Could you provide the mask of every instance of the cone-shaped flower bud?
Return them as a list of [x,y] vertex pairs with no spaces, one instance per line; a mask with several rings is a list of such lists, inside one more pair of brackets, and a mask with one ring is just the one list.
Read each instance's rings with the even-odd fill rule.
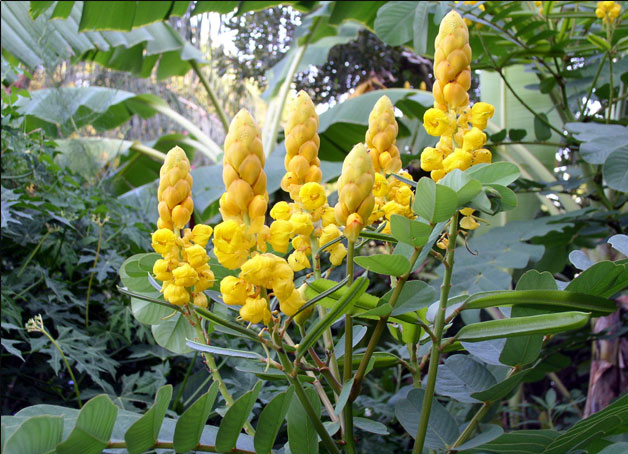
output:
[[190,174],[190,163],[184,151],[180,147],[176,146],[167,153],[165,161],[160,170],[160,180],[158,192],[158,199],[159,203],[158,208],[159,213],[158,228],[166,228],[172,230],[174,228],[181,229],[189,222],[194,206],[191,196],[191,192],[193,180]]
[[288,109],[287,123],[285,129],[285,138],[286,152],[285,165],[286,173],[282,179],[281,186],[284,191],[289,192],[292,200],[299,201],[299,191],[302,185],[309,182],[320,183],[322,176],[318,154],[320,139],[317,133],[319,121],[313,102],[305,91],[300,91],[290,103]]
[[469,45],[469,35],[467,26],[460,15],[455,11],[451,11],[441,21],[439,32],[435,40],[434,73],[436,80],[433,86],[433,91],[435,102],[435,107],[446,112],[451,109],[455,110],[469,104],[468,91],[470,87],[471,77],[470,69],[471,55],[471,49]]
[[339,225],[345,225],[344,235],[351,241],[356,241],[360,232],[369,218],[374,206],[375,200],[373,193],[375,174],[372,162],[364,144],[357,144],[346,157],[344,161],[341,175],[338,181],[338,202],[335,207],[336,219]]
[[394,108],[390,100],[387,96],[382,96],[377,102],[370,113],[369,118],[369,127],[366,134],[366,145],[369,150],[373,165],[375,171],[379,173],[393,173],[397,172],[401,169],[402,164],[398,149],[396,145],[396,139],[398,131],[398,125],[394,113]]
[[266,175],[264,171],[265,156],[263,152],[260,130],[248,111],[242,108],[232,121],[224,145],[223,172],[223,180],[227,190],[220,200],[220,211],[224,220],[232,220],[247,224],[251,233],[257,233],[263,225],[268,199],[266,188]]

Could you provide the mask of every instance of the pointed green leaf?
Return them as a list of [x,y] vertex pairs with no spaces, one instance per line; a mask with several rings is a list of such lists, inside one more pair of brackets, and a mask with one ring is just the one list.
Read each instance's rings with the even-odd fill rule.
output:
[[567,291],[580,292],[605,298],[609,298],[619,291],[625,288],[628,281],[628,264],[621,264],[608,261],[603,261],[595,264],[584,271],[570,283],[566,288]]
[[351,378],[350,380],[344,383],[341,391],[339,395],[334,409],[334,413],[338,416],[340,415],[348,401],[352,389],[354,378]]
[[144,452],[153,447],[157,440],[161,426],[171,399],[173,390],[172,385],[165,385],[160,388],[157,393],[155,398],[155,402],[146,414],[145,414],[129,427],[124,436],[129,454],[139,454]]
[[6,442],[6,448],[4,452],[7,454],[53,454],[57,445],[62,440],[63,432],[64,420],[62,416],[53,416],[43,415],[29,418],[19,426]]
[[185,452],[193,450],[198,444],[209,415],[218,393],[218,382],[214,382],[206,394],[204,394],[181,415],[177,421],[173,438],[173,445],[176,452]]
[[262,356],[256,352],[233,349],[227,348],[217,347],[196,342],[195,341],[187,340],[186,345],[192,349],[198,351],[210,353],[223,356],[237,357],[250,359],[261,360]]
[[458,169],[454,169],[445,176],[439,183],[452,189],[456,192],[458,200],[458,207],[462,207],[468,203],[482,191],[482,183],[476,179],[472,179],[468,174],[463,172]]
[[251,340],[259,342],[259,338],[255,332],[244,327],[238,324],[228,320],[224,319],[218,315],[208,310],[203,308],[195,307],[197,314],[206,319],[212,322],[229,329],[235,331]]
[[472,393],[486,389],[496,384],[494,376],[488,371],[484,365],[474,360],[471,356],[458,354],[448,357],[441,366],[439,366],[435,390],[437,394],[451,397],[460,402],[471,403],[476,403],[479,401],[470,396]]
[[[418,311],[429,306],[429,305],[435,301],[436,295],[435,289],[422,281],[415,280],[411,281],[407,281],[401,291],[393,310],[391,314],[393,316],[397,316]],[[388,301],[392,295],[393,290],[391,290],[382,299],[382,300]]]
[[409,261],[403,256],[399,255],[377,254],[379,255],[363,256],[359,256],[354,258],[355,263],[369,271],[379,274],[390,275],[399,277],[410,271],[411,265]]
[[496,184],[489,184],[485,186],[492,189],[499,195],[499,199],[493,199],[494,203],[497,207],[493,211],[506,211],[511,210],[517,207],[518,203],[517,195],[510,189],[505,186]]
[[496,184],[506,186],[515,181],[520,176],[520,171],[517,165],[509,162],[498,162],[490,164],[479,164],[471,167],[465,171],[465,173],[485,185],[490,184]]
[[489,388],[482,391],[472,393],[471,397],[483,402],[491,402],[500,400],[505,398],[520,384],[530,371],[528,368],[527,370],[523,370],[514,374],[505,380]]
[[440,222],[449,219],[456,211],[458,204],[458,199],[455,191],[448,187],[437,184],[429,178],[422,177],[417,184],[416,193],[413,205],[413,211],[418,215],[431,222]]
[[372,420],[367,418],[359,417],[354,417],[354,423],[355,427],[364,431],[380,435],[389,435],[389,431],[385,425],[377,421]]
[[365,292],[368,287],[369,282],[366,277],[359,277],[354,282],[323,319],[309,329],[306,335],[301,341],[297,349],[297,358],[299,358],[322,336],[323,332],[339,318],[350,310],[361,295]]
[[478,453],[520,454],[541,454],[545,453],[544,449],[560,434],[552,430],[520,430],[503,434],[496,439],[476,447],[467,452]]
[[156,325],[151,325],[151,330],[156,342],[161,346],[172,352],[179,354],[183,354],[192,351],[186,344],[186,339],[195,337],[195,329],[181,313],[178,313],[172,317],[167,319]]
[[464,326],[456,336],[457,340],[464,342],[475,342],[505,337],[511,337],[535,334],[549,334],[562,332],[581,328],[586,324],[589,319],[589,314],[581,312],[564,312],[553,314],[547,314],[525,317],[519,317],[515,319],[505,319],[476,323]]
[[256,401],[262,386],[262,381],[258,381],[253,389],[249,391],[236,400],[233,404],[227,411],[221,422],[216,439],[216,450],[219,452],[228,452],[235,448],[239,436],[245,423],[248,419]]
[[424,223],[417,220],[412,220],[400,215],[392,215],[390,221],[390,227],[392,235],[399,241],[417,247],[421,247],[428,241],[432,228],[429,224]]
[[99,454],[105,449],[110,439],[116,419],[118,409],[111,401],[107,395],[100,395],[87,402],[81,410],[77,419],[76,424],[70,435],[64,442],[57,446],[57,450],[58,454],[72,454],[78,452],[85,454]]
[[[318,435],[316,429],[309,418],[299,399],[292,399],[290,407],[287,415],[288,437],[289,445],[291,453],[306,454],[319,454],[318,443]],[[310,404],[313,408],[315,413],[320,417],[321,407],[319,397],[314,389],[309,387],[305,389],[305,393]]]
[[271,451],[276,438],[291,405],[294,393],[294,387],[290,386],[287,390],[276,395],[265,407],[259,416],[254,441],[255,450],[257,454],[269,454]]

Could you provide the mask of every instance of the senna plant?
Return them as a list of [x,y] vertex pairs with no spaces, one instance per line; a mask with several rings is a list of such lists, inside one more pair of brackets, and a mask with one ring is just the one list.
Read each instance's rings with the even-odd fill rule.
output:
[[[503,445],[540,436],[544,452],[565,452],[627,426],[626,397],[561,434],[511,433],[479,425],[494,405],[509,395],[536,366],[539,352],[558,333],[582,328],[593,318],[614,312],[617,306],[608,298],[624,287],[628,274],[624,263],[613,264],[608,278],[591,290],[581,283],[591,278],[584,273],[561,291],[550,276],[532,271],[521,277],[515,290],[450,296],[456,249],[482,221],[475,213],[494,214],[516,206],[516,196],[507,186],[518,178],[519,170],[514,164],[493,161],[484,130],[495,109],[488,103],[469,104],[471,50],[467,25],[454,10],[443,18],[435,44],[433,107],[425,112],[423,125],[428,134],[440,138],[436,146],[422,151],[421,168],[431,174],[415,182],[404,170],[396,143],[398,127],[392,102],[383,95],[372,108],[364,143],[356,144],[346,156],[337,185],[338,201],[331,206],[319,161],[318,115],[308,93],[300,92],[289,104],[285,131],[287,156],[281,186],[292,202],[277,202],[269,211],[264,151],[259,126],[245,109],[233,118],[225,141],[222,175],[225,191],[220,200],[221,222],[213,228],[200,223],[188,228],[194,209],[190,164],[184,151],[176,146],[167,155],[160,172],[157,228],[152,235],[153,252],[130,257],[121,267],[122,292],[132,297],[136,317],[152,326],[158,344],[175,331],[185,332],[185,345],[169,345],[177,354],[191,349],[201,353],[213,385],[176,420],[166,417],[172,386],[160,388],[153,406],[142,416],[120,412],[105,395],[91,399],[78,414],[14,421],[14,434],[7,443],[7,452],[23,452],[16,434],[43,428],[51,435],[41,443],[59,452],[100,452],[104,449],[125,449],[132,454],[158,449],[204,452],[273,453],[278,434],[287,418],[288,447],[291,453],[357,453],[356,429],[387,432],[376,422],[353,414],[367,376],[374,368],[400,365],[412,373],[414,388],[395,407],[396,417],[412,439],[412,452],[501,451]],[[258,378],[284,381],[286,387],[263,406],[255,428],[249,420],[264,381],[235,400],[217,364],[216,356],[250,361]],[[436,394],[481,405],[462,430],[436,398]],[[502,363],[511,366],[500,382],[466,351],[480,356],[500,339]],[[417,277],[415,271],[431,256],[446,268],[439,294]],[[408,349],[408,361],[383,351],[379,341],[387,331]],[[213,346],[211,338],[228,335],[246,340],[252,349],[238,350]],[[492,309],[496,319],[465,324],[460,321],[465,310]],[[228,406],[218,427],[204,425],[219,394]],[[374,275],[388,276],[391,290],[380,297],[369,288]],[[75,418],[75,429],[62,441],[64,420]],[[364,335],[366,349],[353,352]],[[380,254],[372,254],[373,244],[379,245]],[[441,363],[442,353],[451,354]]]

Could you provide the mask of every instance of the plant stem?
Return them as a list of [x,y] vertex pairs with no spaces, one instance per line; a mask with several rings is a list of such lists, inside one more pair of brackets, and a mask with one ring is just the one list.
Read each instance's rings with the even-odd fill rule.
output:
[[434,330],[435,338],[432,345],[430,360],[428,370],[428,376],[422,408],[413,450],[412,454],[420,454],[423,449],[433,398],[441,351],[440,346],[442,335],[448,298],[451,286],[451,281],[454,264],[454,256],[456,240],[458,229],[458,220],[459,214],[457,211],[452,218],[449,233],[449,239],[446,257],[446,265],[444,278],[441,290],[439,309],[436,315],[434,323]]
[[196,60],[192,59],[189,62],[197,76],[198,76],[201,83],[204,87],[211,102],[221,122],[225,132],[227,132],[229,127],[229,122],[227,118],[226,114],[222,107],[219,103],[213,89],[209,83],[209,82],[200,69]]
[[44,327],[42,323],[42,330],[40,330],[51,342],[53,344],[60,354],[71,378],[76,396],[79,404],[79,408],[82,408],[82,403],[80,395],[80,390],[79,390],[77,381],[66,357],[59,345],[56,341],[48,332]]
[[[218,387],[225,401],[230,408],[233,405],[234,401],[225,384],[219,372],[214,359],[212,355],[207,352],[202,352],[207,366],[214,380],[218,383]],[[201,326],[201,322],[193,308],[191,306],[190,316],[194,325],[199,342],[208,346],[204,332]],[[252,436],[255,436],[255,431],[249,421],[247,421],[244,426],[247,433]]]
[[491,406],[492,402],[484,402],[480,409],[478,410],[464,430],[456,440],[450,447],[446,454],[450,454],[455,452],[457,447],[464,443],[471,435],[480,421],[481,421]]
[[95,268],[97,264],[99,257],[102,243],[102,239],[104,222],[101,222],[100,219],[98,221],[99,231],[97,247],[95,258],[92,267],[92,272],[91,272],[88,284],[86,298],[85,324],[85,328],[88,328],[89,324],[89,304],[93,279],[95,272]]
[[186,371],[186,373],[177,393],[175,397],[172,402],[175,403],[181,398],[184,389],[192,370],[195,363],[198,355],[198,351],[195,351],[194,354],[193,358],[188,367]]
[[587,105],[591,97],[593,90],[602,71],[607,54],[604,54],[601,60],[596,73],[594,77],[591,85],[589,88],[583,104],[579,113],[578,118],[581,120],[586,110]]
[[136,141],[131,145],[130,149],[138,152],[158,161],[163,162],[165,161],[166,155],[163,153],[153,148],[147,146]]
[[30,262],[36,254],[42,245],[46,238],[50,235],[51,231],[49,230],[48,230],[41,239],[35,248],[28,257],[20,269],[17,275],[18,278],[22,275],[26,267]]
[[[352,378],[353,332],[353,323],[352,318],[349,314],[345,314],[345,349],[344,356],[343,383],[347,383]],[[356,453],[353,436],[353,414],[352,401],[349,399],[343,410],[343,417],[345,429],[344,435],[344,439],[346,443],[345,449],[348,454],[352,454]],[[354,264],[353,260],[355,249],[355,242],[350,240],[348,244],[347,265],[346,269],[348,281],[347,285],[349,286],[353,284]]]
[[[153,445],[152,449],[157,450],[162,450],[166,449],[172,451],[175,445],[172,442],[158,441]],[[209,445],[199,444],[194,448],[194,452],[204,452],[217,453],[215,445]],[[107,449],[126,449],[127,447],[126,442],[109,442],[107,445]],[[255,451],[246,450],[235,448],[229,454],[255,454]]]
[[278,355],[287,377],[289,381],[295,388],[296,394],[318,434],[330,453],[335,454],[340,454],[340,452],[334,441],[330,436],[311,405],[303,387],[296,376],[292,376],[293,368],[288,358],[284,352],[278,349]]

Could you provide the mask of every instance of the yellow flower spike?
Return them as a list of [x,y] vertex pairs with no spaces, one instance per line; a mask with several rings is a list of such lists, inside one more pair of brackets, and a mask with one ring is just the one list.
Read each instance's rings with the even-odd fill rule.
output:
[[159,214],[158,227],[172,229],[174,228],[181,229],[189,222],[194,206],[191,196],[191,192],[193,180],[190,174],[190,163],[184,151],[180,147],[176,146],[167,153],[164,163],[160,169],[160,179],[158,191],[158,197],[159,203],[158,208]]
[[276,203],[270,211],[270,215],[273,219],[278,220],[283,220],[288,221],[292,213],[292,208],[286,201],[281,201]]
[[165,288],[164,292],[164,299],[170,303],[174,305],[181,306],[189,302],[190,298],[189,292],[186,290],[185,286],[174,284],[170,284]]
[[299,193],[299,198],[304,207],[309,211],[312,212],[316,210],[326,204],[327,200],[325,192],[323,188],[319,183],[314,182],[310,182],[301,186]]
[[439,28],[439,32],[435,40],[434,73],[436,80],[433,86],[433,92],[435,100],[435,107],[445,112],[458,109],[467,105],[469,101],[468,92],[470,85],[470,72],[471,52],[468,29],[460,14],[455,11],[450,11],[442,20]]
[[284,220],[276,220],[271,224],[269,233],[268,240],[274,250],[281,253],[286,253],[288,249],[290,241],[290,238],[293,232],[293,226],[291,222]]
[[394,108],[390,100],[387,96],[382,96],[376,103],[369,115],[369,127],[366,134],[365,141],[371,157],[374,169],[377,173],[391,173],[398,172],[401,168],[402,164],[398,149],[396,145],[396,139],[398,132],[398,125],[394,113]]
[[492,118],[494,114],[494,106],[488,103],[482,102],[476,102],[471,109],[471,122],[473,126],[481,130],[486,129],[488,120]]
[[175,245],[175,236],[173,231],[165,228],[161,228],[156,231],[152,234],[152,246],[154,250],[158,253],[163,255],[170,253]]
[[173,276],[175,285],[186,287],[192,287],[198,280],[198,273],[188,263],[184,263],[172,271]]
[[429,135],[435,136],[452,135],[456,125],[454,120],[447,114],[441,110],[436,108],[429,108],[424,114],[423,120],[426,131]]
[[322,176],[318,154],[320,139],[317,133],[319,121],[314,104],[306,92],[300,91],[287,107],[287,121],[285,131],[286,157],[285,161],[286,175],[282,178],[281,186],[284,191],[289,192],[293,200],[299,201],[299,190],[302,185],[309,182],[320,183]]
[[293,227],[293,233],[300,235],[308,236],[313,232],[314,228],[311,215],[306,212],[297,212],[292,214],[289,221]]
[[469,216],[464,216],[460,221],[460,227],[467,230],[473,230],[479,227],[479,224],[473,217]]
[[208,260],[208,257],[205,248],[197,244],[187,247],[183,251],[184,259],[194,268],[199,268],[206,264]]
[[436,148],[426,147],[421,154],[421,168],[426,171],[430,171],[435,170],[442,169],[443,165],[442,163],[444,158],[442,151]]
[[330,261],[333,266],[339,266],[343,261],[347,254],[347,250],[343,243],[336,243],[332,248],[330,254]]
[[294,289],[288,298],[283,299],[279,299],[280,307],[281,312],[282,312],[288,316],[292,316],[305,304],[305,300],[299,290]]
[[201,292],[197,292],[199,293],[194,293],[193,298],[193,304],[198,307],[205,308],[209,307],[208,306],[208,300],[205,294]]
[[288,258],[288,262],[293,271],[297,272],[310,267],[311,266],[306,254],[302,251],[297,250],[290,254]]
[[241,109],[231,122],[224,144],[223,173],[223,180],[227,190],[220,200],[220,211],[224,220],[232,220],[243,223],[250,227],[251,233],[257,233],[263,224],[268,200],[268,195],[266,189],[266,175],[264,171],[265,157],[262,147],[260,130],[248,111]]
[[480,148],[486,143],[487,138],[486,134],[476,127],[474,127],[464,134],[463,145],[463,150],[467,152],[471,152]]
[[169,269],[169,265],[170,265],[169,261],[162,259],[158,259],[153,266],[153,273],[156,279],[162,281],[162,282],[171,280],[173,279],[172,274]]
[[463,171],[467,169],[471,166],[472,158],[472,154],[459,148],[457,148],[453,153],[443,160],[443,164],[444,170],[447,173],[454,169],[458,169]]
[[263,298],[259,297],[257,298],[247,298],[245,303],[240,310],[240,317],[244,320],[254,324],[262,322],[267,325],[270,320],[271,316],[267,301]]
[[613,1],[601,1],[597,3],[597,7],[595,13],[597,17],[603,19],[604,23],[612,23],[619,17],[621,10],[621,5]]
[[336,219],[339,225],[345,225],[344,235],[351,241],[356,241],[360,232],[372,213],[375,202],[373,191],[375,172],[370,158],[363,143],[357,144],[346,157],[343,163],[342,173],[338,181],[338,202],[335,207]]
[[224,303],[228,305],[244,305],[246,301],[248,284],[245,280],[232,276],[225,276],[220,283],[220,291],[223,297]]

